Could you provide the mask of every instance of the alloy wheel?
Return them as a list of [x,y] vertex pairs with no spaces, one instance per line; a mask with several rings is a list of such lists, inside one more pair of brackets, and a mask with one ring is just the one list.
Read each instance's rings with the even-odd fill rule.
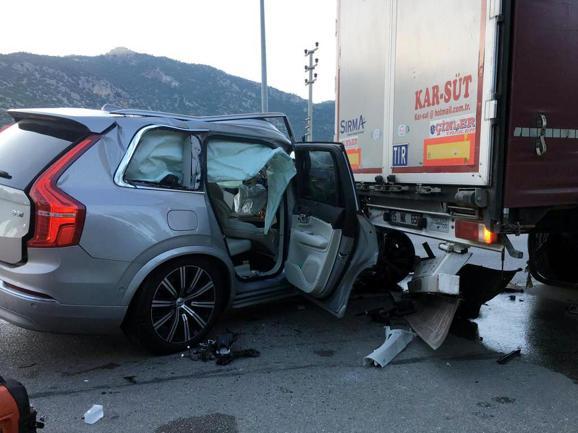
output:
[[155,289],[151,305],[151,319],[154,331],[165,342],[173,344],[185,343],[189,341],[196,335],[204,330],[215,312],[216,300],[215,283],[209,273],[199,266],[189,265],[183,265],[168,272]]

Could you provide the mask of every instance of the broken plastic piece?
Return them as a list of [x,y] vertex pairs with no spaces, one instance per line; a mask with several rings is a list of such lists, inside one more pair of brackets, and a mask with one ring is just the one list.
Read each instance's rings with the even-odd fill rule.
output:
[[408,330],[402,329],[391,329],[388,325],[385,328],[385,342],[380,347],[376,349],[370,354],[364,358],[364,366],[378,366],[382,368],[389,364],[396,356],[404,350],[415,337],[414,333]]
[[85,423],[88,424],[94,424],[103,418],[104,414],[103,410],[103,406],[95,404],[84,414],[83,418]]
[[503,356],[497,360],[497,364],[503,365],[507,363],[511,360],[516,357],[521,356],[521,349],[517,349]]

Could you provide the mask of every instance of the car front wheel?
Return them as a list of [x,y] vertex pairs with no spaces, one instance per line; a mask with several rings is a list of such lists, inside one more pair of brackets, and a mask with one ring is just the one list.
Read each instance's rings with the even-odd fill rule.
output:
[[177,352],[200,342],[207,334],[213,326],[223,308],[224,300],[224,283],[217,267],[210,261],[204,258],[182,258],[174,261],[160,268],[145,280],[138,294],[128,320],[128,330],[140,343],[153,352],[161,354]]

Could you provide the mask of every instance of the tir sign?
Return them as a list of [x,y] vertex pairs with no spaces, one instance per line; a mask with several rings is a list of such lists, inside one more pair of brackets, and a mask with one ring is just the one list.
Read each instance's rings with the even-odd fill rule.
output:
[[403,167],[409,165],[407,160],[408,156],[408,144],[401,145],[393,145],[393,150],[392,167]]

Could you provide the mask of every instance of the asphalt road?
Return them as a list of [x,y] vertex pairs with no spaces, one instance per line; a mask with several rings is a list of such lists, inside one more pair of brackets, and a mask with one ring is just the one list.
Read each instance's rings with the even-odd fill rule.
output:
[[[152,357],[126,341],[122,335],[98,337],[51,335],[22,330],[0,321],[0,374],[24,381],[39,412],[47,417],[46,432],[217,432],[221,433],[246,432],[570,432],[578,431],[578,318],[570,307],[578,303],[578,292],[535,285],[521,293],[500,295],[483,307],[481,317],[473,324],[456,327],[444,345],[435,353],[417,339],[385,369],[362,367],[362,358],[383,342],[383,327],[358,313],[382,305],[384,295],[356,294],[345,319],[338,320],[300,299],[239,311],[228,315],[219,326],[241,333],[237,348],[256,348],[262,353],[260,358],[238,360],[224,367],[179,356]],[[85,425],[80,417],[93,403],[104,404],[105,417],[95,425]],[[499,256],[476,251],[473,262],[500,267]],[[523,355],[503,366],[495,362],[501,354],[520,347]],[[527,276],[520,274],[513,282],[525,286]],[[524,262],[508,260],[506,267],[522,267]],[[523,238],[515,243],[523,247]]]

